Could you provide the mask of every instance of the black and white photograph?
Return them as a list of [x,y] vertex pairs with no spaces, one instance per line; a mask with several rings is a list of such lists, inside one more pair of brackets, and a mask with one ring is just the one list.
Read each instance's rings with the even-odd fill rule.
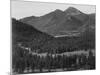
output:
[[11,65],[12,73],[15,74],[27,74],[42,73],[61,72],[77,71],[90,70],[95,70],[96,68],[96,47],[95,40],[96,22],[95,24],[96,20],[96,7],[95,5],[75,4],[59,3],[47,2],[24,1],[16,0],[11,0],[11,32],[12,36],[11,40],[12,40],[11,46],[12,44],[11,57],[11,61],[12,61]]

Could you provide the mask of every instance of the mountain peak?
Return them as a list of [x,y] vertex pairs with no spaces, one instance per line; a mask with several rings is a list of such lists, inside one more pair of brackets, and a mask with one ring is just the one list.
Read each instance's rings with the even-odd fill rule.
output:
[[56,9],[55,12],[64,12],[62,10],[58,9]]
[[63,14],[65,13],[61,10],[59,9],[55,9],[57,10],[53,11],[53,13],[58,14]]
[[64,11],[67,15],[78,15],[82,13],[77,9],[73,7],[70,7]]

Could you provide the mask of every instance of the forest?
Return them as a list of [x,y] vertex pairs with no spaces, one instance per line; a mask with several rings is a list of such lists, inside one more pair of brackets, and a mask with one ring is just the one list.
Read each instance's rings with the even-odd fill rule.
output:
[[[62,37],[56,38],[52,36],[42,32],[27,24],[26,24],[14,19],[12,19],[12,69],[13,73],[33,73],[51,72],[64,71],[87,70],[95,69],[95,31],[86,29],[88,30],[84,31],[86,32],[81,32],[80,36],[64,37]],[[83,51],[83,53],[79,53],[82,51]]]
[[17,47],[15,47],[15,52],[13,52],[12,63],[13,63],[12,68],[13,68],[13,72],[18,73],[34,73],[49,72],[54,72],[52,71],[56,72],[57,70],[60,71],[69,71],[78,70],[82,70],[95,69],[95,56],[91,50],[88,51],[88,54],[83,54],[85,53],[79,54],[75,54],[71,55],[67,56],[69,55],[63,55],[65,54],[61,55],[59,54],[58,56],[57,53],[53,54],[51,53],[47,53],[46,56],[44,56],[36,54],[33,55],[28,52],[30,51],[27,51],[21,48]]

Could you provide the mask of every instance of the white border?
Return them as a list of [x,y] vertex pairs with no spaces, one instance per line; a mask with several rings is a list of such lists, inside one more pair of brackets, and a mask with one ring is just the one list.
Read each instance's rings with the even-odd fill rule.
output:
[[[1,50],[0,55],[0,61],[1,59],[0,64],[0,75],[9,75],[10,71],[10,0],[0,0],[0,10],[1,8],[0,15],[0,27],[1,25],[0,30],[0,52]],[[97,63],[96,70],[79,71],[63,72],[47,73],[40,73],[41,75],[45,75],[43,74],[48,75],[48,74],[55,75],[61,75],[59,74],[67,75],[65,74],[72,75],[76,75],[74,74],[78,75],[82,74],[80,75],[86,75],[84,74],[89,75],[99,75],[100,73],[99,74],[100,68],[99,70],[100,64],[100,57],[99,59],[100,55],[99,57],[100,53],[100,49],[99,44],[100,38],[99,34],[100,35],[99,31],[100,33],[100,20],[99,22],[100,14],[100,9],[99,11],[100,7],[100,3],[99,0],[22,0],[25,1],[36,1],[45,2],[49,2],[64,3],[79,4],[83,4],[96,5],[96,16],[97,14],[96,21],[96,34],[97,32],[96,39],[97,40],[96,43],[97,41],[96,46],[97,46],[96,49],[96,55],[97,59],[96,57],[97,61],[96,61]]]

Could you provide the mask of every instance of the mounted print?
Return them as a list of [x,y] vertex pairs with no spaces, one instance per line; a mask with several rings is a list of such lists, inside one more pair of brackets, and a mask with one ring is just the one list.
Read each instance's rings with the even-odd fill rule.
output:
[[11,1],[11,15],[12,41],[12,58],[11,62],[12,62],[11,67],[13,75],[14,74],[27,74],[39,73],[60,72],[67,71],[65,72],[72,71],[91,70],[95,70],[95,55],[96,57],[95,50],[95,28],[96,22],[95,24],[96,6],[94,5],[83,5],[59,3],[51,3],[28,1]]

